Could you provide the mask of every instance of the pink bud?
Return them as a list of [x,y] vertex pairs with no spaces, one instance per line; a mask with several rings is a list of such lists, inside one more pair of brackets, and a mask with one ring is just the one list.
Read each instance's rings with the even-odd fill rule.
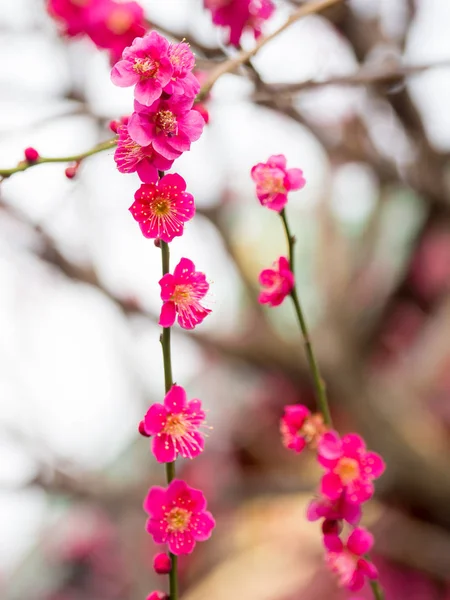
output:
[[158,248],[162,247],[161,246],[161,242],[160,244],[161,240],[159,238],[155,238],[154,242],[154,246]]
[[39,154],[37,150],[35,148],[31,147],[27,147],[24,151],[24,155],[27,162],[32,163],[36,162],[39,158]]
[[143,436],[144,437],[150,437],[146,432],[145,428],[145,424],[143,420],[141,420],[138,427],[139,434]]
[[206,124],[208,124],[210,119],[209,117],[209,113],[207,109],[204,104],[200,103],[196,103],[198,104],[194,104],[193,109],[198,111],[202,116]]
[[153,564],[154,571],[158,574],[168,574],[171,569],[171,560],[169,556],[165,553],[160,553],[154,557]]
[[325,519],[322,524],[322,531],[324,535],[328,535],[332,534],[335,535],[339,535],[342,530],[342,522],[337,520]]
[[69,179],[73,179],[77,174],[80,164],[80,162],[75,162],[75,163],[69,166],[65,169],[65,176]]
[[163,592],[158,591],[154,591],[148,596],[146,600],[169,600],[169,596]]
[[118,129],[118,128],[120,125],[121,124],[120,121],[115,120],[111,120],[109,123],[109,127],[110,129],[113,133],[117,133]]

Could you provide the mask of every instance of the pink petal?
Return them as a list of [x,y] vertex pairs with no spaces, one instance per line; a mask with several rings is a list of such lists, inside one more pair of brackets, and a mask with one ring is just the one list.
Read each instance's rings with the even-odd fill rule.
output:
[[334,461],[338,459],[342,456],[342,450],[341,441],[338,433],[334,431],[328,431],[321,436],[318,446],[318,454],[325,459],[330,461]]
[[343,544],[341,540],[338,535],[334,534],[327,534],[329,535],[324,535],[323,540],[324,544],[326,548],[329,552],[338,553],[342,552],[343,548]]
[[155,457],[158,462],[163,463],[173,462],[176,458],[177,454],[174,443],[172,437],[166,434],[158,434],[153,437],[152,446],[152,451]]
[[294,405],[287,405],[284,407],[285,415],[286,422],[290,425],[299,429],[303,424],[306,418],[311,414],[309,409],[305,406],[300,404]]
[[163,177],[160,181],[160,189],[166,189],[167,187],[171,187],[177,189],[178,187],[178,191],[183,192],[186,190],[186,181],[179,174],[175,173],[176,174],[168,174]]
[[173,293],[175,288],[175,283],[173,274],[165,274],[158,283],[161,287],[161,298],[164,302],[169,301]]
[[154,519],[152,518],[147,520],[146,527],[147,532],[152,536],[155,543],[166,543],[168,535],[166,526],[165,528],[163,523],[165,523],[163,519]]
[[272,269],[266,269],[262,271],[261,271],[259,275],[259,282],[261,285],[268,286],[272,286],[276,279],[277,275],[276,271]]
[[350,535],[347,542],[347,546],[350,551],[351,552],[356,555],[361,556],[366,553],[372,548],[374,541],[372,534],[363,528],[356,528]]
[[190,489],[186,482],[178,479],[174,479],[168,486],[167,491],[166,501],[168,505],[172,504],[176,507],[179,503],[180,498],[183,498],[188,501],[190,500]]
[[267,162],[270,166],[274,166],[283,170],[286,168],[287,161],[285,156],[281,154],[279,155],[274,155],[270,156]]
[[190,311],[186,311],[185,313],[179,313],[178,318],[178,322],[181,327],[189,330],[193,329],[204,320],[211,310],[203,307],[192,307]]
[[359,435],[355,434],[347,434],[342,437],[342,450],[344,455],[351,457],[359,457],[366,449],[365,444],[363,440]]
[[291,439],[287,445],[287,448],[294,451],[298,453],[302,452],[306,445],[306,442],[304,438],[298,435],[297,436],[293,436],[292,441]]
[[279,270],[280,272],[285,271],[291,272],[290,270],[290,266],[289,261],[286,257],[282,256],[278,258]]
[[164,505],[166,497],[166,490],[159,486],[153,486],[149,491],[143,505],[145,511],[150,515],[157,518],[162,517],[164,513],[162,506]]
[[358,504],[363,503],[367,501],[373,496],[374,492],[374,487],[373,483],[369,480],[355,480],[352,484],[347,485],[347,498],[349,502]]
[[201,401],[197,399],[193,399],[187,403],[187,407],[185,411],[189,416],[190,422],[194,424],[199,425],[205,420],[205,413],[202,409]]
[[303,176],[303,172],[299,169],[290,169],[287,171],[288,189],[293,190],[298,190],[305,186],[306,181]]
[[192,431],[189,436],[189,438],[185,437],[182,442],[177,442],[176,445],[179,454],[185,458],[194,458],[198,456],[203,452],[204,448],[204,439],[202,435],[197,431]]
[[174,273],[175,278],[185,277],[189,274],[195,272],[195,267],[194,263],[190,260],[186,258],[182,258],[178,264],[175,268]]
[[364,585],[364,579],[363,575],[359,572],[357,571],[356,570],[347,586],[350,591],[359,591]]
[[148,410],[144,418],[144,422],[145,428],[146,433],[150,435],[155,435],[160,432],[163,428],[166,422],[168,413],[165,407],[162,404],[154,403]]
[[134,94],[136,99],[142,104],[146,106],[149,106],[155,102],[161,95],[162,91],[162,87],[159,81],[155,79],[148,79],[146,80],[142,80],[137,83],[134,89]]
[[196,541],[204,541],[210,538],[212,531],[215,526],[215,521],[211,513],[207,511],[197,515],[193,524],[195,528],[191,529],[192,534]]
[[169,551],[176,555],[183,555],[192,553],[194,549],[195,545],[195,541],[193,537],[190,533],[186,532],[182,533],[178,532],[169,535],[168,540],[168,545]]
[[144,147],[149,145],[154,139],[154,126],[146,119],[138,113],[134,112],[131,116],[127,125],[129,134],[132,140]]
[[369,452],[365,454],[364,463],[364,472],[371,477],[376,478],[380,477],[383,473],[385,469],[385,463],[380,455],[374,452]]
[[362,514],[362,510],[360,505],[356,503],[351,503],[346,500],[343,504],[342,513],[342,518],[350,524],[355,525],[360,521]]
[[307,520],[312,522],[324,517],[323,505],[319,500],[313,499],[308,505],[306,514]]
[[323,476],[321,481],[320,488],[321,494],[332,500],[338,499],[342,492],[343,488],[340,477],[333,473],[328,473]]
[[144,159],[138,163],[136,170],[140,179],[145,183],[155,183],[158,179],[158,171],[156,167],[152,164],[150,160]]
[[134,71],[132,63],[126,60],[121,60],[114,65],[111,72],[111,80],[114,85],[121,87],[128,87],[133,85],[137,83],[140,78],[138,74]]
[[174,384],[166,395],[164,401],[164,405],[170,412],[175,413],[181,413],[185,407],[187,402],[187,396],[185,391],[183,387]]
[[174,302],[165,302],[162,306],[160,315],[159,324],[160,325],[165,328],[171,327],[174,324],[176,315],[176,308]]
[[378,579],[379,575],[378,576],[378,571],[374,564],[370,562],[363,558],[358,560],[357,567],[360,572],[364,575],[370,579],[374,580]]

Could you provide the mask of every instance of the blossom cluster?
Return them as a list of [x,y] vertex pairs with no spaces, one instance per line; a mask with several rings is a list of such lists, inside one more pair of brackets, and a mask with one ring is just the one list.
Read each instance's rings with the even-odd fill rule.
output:
[[204,4],[205,8],[211,11],[212,20],[215,25],[221,26],[227,28],[229,33],[229,43],[238,47],[243,33],[247,30],[251,31],[256,39],[261,35],[263,23],[272,16],[275,6],[272,0],[204,0]]
[[[305,405],[285,405],[280,427],[283,446],[299,454],[307,447],[317,452],[317,462],[323,470],[318,496],[308,506],[307,517],[311,522],[321,519],[327,566],[336,574],[341,585],[352,591],[359,591],[363,586],[366,578],[374,580],[378,577],[376,568],[365,556],[373,545],[373,536],[359,525],[362,515],[362,505],[373,497],[374,491],[373,481],[382,475],[385,467],[383,460],[378,454],[368,451],[363,440],[359,435],[352,433],[341,436],[325,424],[323,416],[319,413],[312,414]],[[259,163],[252,168],[251,175],[256,185],[256,194],[262,206],[279,213],[285,219],[284,210],[288,200],[288,193],[302,188],[306,183],[301,169],[287,169],[287,161],[283,155],[273,155],[264,163]],[[260,303],[278,306],[289,295],[293,293],[295,282],[290,259],[281,256],[270,269],[265,269],[258,275],[262,289],[259,298]],[[345,542],[340,538],[345,522],[353,529]],[[286,234],[290,236],[286,224]],[[291,252],[292,238],[289,242]]]
[[143,35],[146,29],[143,7],[135,1],[101,0],[47,0],[47,7],[50,14],[60,25],[63,34],[72,37],[85,35],[93,41],[98,48],[109,50],[112,63],[116,61],[122,53],[123,49],[131,43],[135,37]]
[[[121,173],[137,173],[142,182],[129,209],[145,238],[154,239],[157,247],[166,244],[183,235],[185,224],[193,218],[196,210],[193,196],[188,192],[185,180],[177,173],[165,173],[183,152],[190,150],[191,144],[199,138],[205,125],[204,112],[194,108],[194,100],[200,89],[199,81],[193,73],[195,58],[187,43],[172,43],[154,30],[141,37],[136,37],[113,66],[111,73],[112,82],[119,87],[133,87],[134,113],[111,124],[111,128],[117,133],[116,166]],[[215,525],[214,519],[206,507],[206,500],[202,492],[189,486],[185,481],[168,477],[168,487],[152,486],[145,500],[144,508],[148,515],[147,530],[157,544],[166,544],[169,552],[154,556],[154,571],[159,574],[171,573],[173,556],[192,553],[197,542],[208,540]],[[200,399],[188,399],[184,388],[175,384],[168,389],[163,402],[151,405],[139,426],[140,435],[151,438],[151,450],[158,463],[172,463],[179,457],[194,459],[204,450],[204,434],[205,416]],[[182,328],[193,329],[202,322],[211,311],[203,303],[209,287],[205,274],[197,270],[191,259],[183,257],[171,274],[165,270],[160,282],[162,304],[159,323],[165,329],[172,327],[176,320]],[[166,593],[154,591],[147,600],[167,599]]]

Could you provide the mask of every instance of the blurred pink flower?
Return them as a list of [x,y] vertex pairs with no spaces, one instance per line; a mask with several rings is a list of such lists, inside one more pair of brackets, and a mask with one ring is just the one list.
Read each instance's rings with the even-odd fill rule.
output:
[[176,555],[189,554],[194,550],[196,542],[208,540],[216,523],[210,512],[206,511],[206,501],[202,492],[188,486],[183,480],[173,480],[166,489],[158,486],[151,488],[144,503],[144,508],[149,515],[147,523],[147,530],[153,537],[155,543],[167,543],[170,552]]
[[201,135],[205,122],[203,118],[198,111],[192,109],[193,99],[186,96],[172,96],[168,98],[160,98],[151,105],[147,107],[135,101],[135,112],[131,115],[128,127],[129,134],[133,140],[142,146],[152,145],[156,152],[170,160],[176,159],[184,152],[189,150],[192,142],[197,140]]
[[273,307],[281,304],[287,295],[289,295],[294,286],[294,274],[291,272],[288,259],[285,257],[280,257],[273,265],[273,269],[264,269],[259,276],[259,283],[265,288],[260,292],[258,300],[262,304],[268,304]]
[[356,528],[350,535],[345,546],[337,534],[324,535],[324,543],[327,549],[326,562],[331,571],[337,575],[340,585],[352,591],[358,591],[363,587],[365,577],[374,580],[378,578],[378,573],[376,567],[370,562],[362,557],[373,547],[373,536],[366,530],[362,528]]
[[160,280],[161,292],[161,297],[163,304],[161,311],[159,323],[162,327],[170,327],[174,324],[176,316],[178,315],[178,322],[181,327],[187,329],[193,329],[196,325],[200,324],[211,311],[202,305],[201,301],[205,296],[209,288],[206,278],[204,273],[196,271],[194,263],[190,260],[186,258],[182,258],[176,267],[173,274],[167,274]]
[[70,37],[86,32],[87,22],[87,16],[86,9],[92,2],[92,0],[47,0],[47,9],[51,16],[57,20],[60,24],[64,33]]
[[356,434],[346,434],[341,439],[336,431],[329,431],[321,437],[318,447],[318,461],[327,470],[321,481],[321,494],[333,501],[339,498],[345,489],[347,501],[358,503],[363,503],[372,497],[374,491],[373,480],[381,476],[385,468],[384,460],[377,454],[373,452],[367,452],[363,439]]
[[173,66],[168,54],[170,45],[167,39],[155,31],[151,31],[144,36],[134,39],[131,45],[124,49],[121,59],[113,67],[111,73],[111,79],[114,84],[120,87],[134,86],[134,96],[141,104],[149,106],[161,96],[163,89],[171,80],[173,73]]
[[158,178],[158,170],[165,171],[171,168],[173,161],[166,158],[158,154],[151,145],[145,146],[144,147],[132,140],[128,132],[127,123],[118,128],[118,136],[117,146],[114,157],[118,170],[122,173],[128,173],[137,172],[141,180],[146,183],[155,182]]
[[169,600],[169,596],[165,593],[160,591],[154,591],[148,596],[147,596],[146,600]]
[[144,426],[146,434],[153,436],[152,449],[155,458],[162,463],[174,461],[180,455],[186,458],[193,458],[199,455],[204,449],[204,438],[199,429],[205,420],[205,414],[202,408],[200,400],[195,399],[188,401],[185,390],[180,386],[174,384],[165,397],[164,404],[155,403],[148,410],[144,419]]
[[229,43],[235,46],[239,45],[242,34],[247,29],[251,30],[257,39],[261,34],[261,27],[265,20],[269,19],[275,10],[275,6],[272,0],[204,0],[204,4],[205,8],[211,11],[213,23],[217,25],[229,28]]
[[256,192],[261,205],[266,206],[270,209],[279,212],[284,208],[288,200],[287,195],[289,191],[298,190],[304,187],[306,182],[300,169],[286,169],[287,162],[285,155],[274,155],[268,158],[267,163],[259,163],[251,169],[251,175],[256,184]]
[[162,177],[159,181],[142,184],[135,194],[135,200],[129,209],[134,219],[138,222],[142,232],[146,238],[159,239],[169,243],[174,237],[183,235],[184,223],[192,219],[195,214],[195,206],[193,196],[185,191],[186,187],[186,181],[178,174],[169,174]]
[[353,502],[349,502],[345,490],[335,501],[325,497],[319,497],[312,500],[309,504],[307,510],[307,517],[308,521],[315,521],[323,518],[327,521],[345,521],[353,525],[358,524],[362,514],[361,505]]
[[321,413],[311,414],[311,412],[306,406],[299,404],[294,405],[286,405],[284,408],[284,414],[280,422],[280,428],[283,445],[287,448],[299,453],[304,449],[307,444],[315,448],[320,437],[326,430]]

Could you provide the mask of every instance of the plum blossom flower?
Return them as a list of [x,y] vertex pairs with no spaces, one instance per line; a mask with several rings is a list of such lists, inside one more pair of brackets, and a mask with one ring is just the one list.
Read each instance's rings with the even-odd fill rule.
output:
[[153,562],[153,568],[157,574],[168,574],[171,569],[171,560],[169,556],[165,553],[159,553],[154,557]]
[[162,327],[171,327],[178,316],[178,322],[181,327],[187,329],[193,329],[196,325],[200,324],[211,311],[202,305],[201,301],[205,296],[209,288],[206,278],[204,273],[196,271],[194,263],[190,260],[186,258],[182,258],[176,267],[173,274],[165,274],[159,283],[161,287],[161,298],[163,301],[159,322]]
[[215,525],[214,517],[206,509],[206,500],[202,492],[187,485],[183,480],[173,480],[166,489],[158,486],[152,487],[149,491],[144,503],[144,509],[149,515],[146,528],[157,544],[164,543],[168,544],[169,551],[176,555],[189,554],[194,550],[196,542],[208,540]]
[[195,214],[195,208],[193,196],[186,192],[186,182],[179,174],[169,174],[162,177],[159,181],[142,184],[135,194],[135,201],[129,209],[133,217],[138,222],[144,236],[153,239],[160,239],[169,243],[174,237],[183,235],[184,223],[193,218]]
[[169,56],[173,69],[173,74],[171,82],[167,85],[164,91],[169,94],[184,95],[190,98],[194,98],[198,93],[200,89],[200,83],[193,71],[195,64],[195,57],[190,48],[188,43],[184,42],[170,44]]
[[316,521],[322,518],[329,522],[334,521],[345,521],[352,525],[358,525],[362,514],[361,505],[354,503],[348,501],[347,494],[345,490],[337,499],[333,501],[325,497],[319,497],[312,500],[309,504],[307,510],[307,517],[308,521]]
[[152,145],[156,152],[170,160],[176,159],[184,152],[189,150],[192,142],[197,140],[201,135],[205,122],[203,118],[198,111],[192,109],[193,99],[186,96],[172,96],[168,98],[160,98],[151,105],[147,107],[135,101],[135,111],[130,118],[128,125],[128,130],[132,139],[142,146]]
[[248,29],[252,31],[256,39],[260,36],[263,22],[270,18],[276,8],[272,0],[204,0],[205,7],[211,11],[213,23],[217,25],[229,28],[229,42],[231,45],[238,46],[244,30]]
[[174,69],[169,54],[169,41],[154,30],[144,36],[134,39],[131,45],[124,49],[121,59],[114,66],[111,72],[111,79],[114,84],[121,87],[127,87],[135,85],[134,96],[140,103],[147,106],[152,104],[161,96],[163,89],[171,80]]
[[171,168],[173,161],[166,158],[158,154],[151,145],[145,146],[141,146],[130,138],[127,124],[123,124],[117,129],[118,137],[117,146],[114,157],[118,170],[122,173],[128,173],[137,172],[141,180],[146,183],[156,182],[158,178],[158,170],[165,171]]
[[288,259],[285,257],[280,257],[274,264],[272,269],[264,269],[259,276],[259,283],[265,288],[260,292],[258,300],[262,304],[268,304],[273,307],[281,304],[287,295],[289,295],[294,286],[294,275],[291,271]]
[[314,414],[304,405],[296,404],[294,405],[286,405],[284,408],[284,414],[280,422],[280,428],[283,444],[286,448],[299,453],[304,449],[307,444],[311,447],[316,447],[319,438],[326,430],[322,415],[318,413]]
[[131,44],[136,37],[142,36],[146,33],[144,10],[138,2],[132,1],[104,0],[96,0],[90,2],[86,12],[87,23],[86,32],[97,47],[109,50],[112,63],[118,62],[124,49]]
[[333,501],[339,498],[345,489],[347,501],[355,503],[363,503],[372,497],[374,491],[373,480],[381,476],[385,468],[384,460],[377,454],[373,452],[367,452],[363,439],[356,434],[346,434],[341,439],[336,431],[328,431],[321,437],[318,447],[318,461],[325,468],[326,472],[321,481],[321,494]]
[[152,449],[155,458],[162,463],[174,461],[178,455],[188,458],[193,458],[199,455],[204,449],[204,438],[199,429],[206,419],[200,401],[196,399],[188,401],[185,390],[180,386],[174,384],[165,397],[164,404],[155,403],[148,410],[144,419],[144,429],[148,435],[153,436]]
[[378,579],[378,573],[376,567],[370,562],[362,557],[373,547],[373,537],[368,531],[363,528],[356,528],[350,535],[345,545],[336,534],[324,535],[324,543],[327,550],[326,562],[331,571],[335,573],[341,586],[353,591],[357,591],[363,588],[365,577],[374,580]]
[[256,190],[257,196],[262,206],[266,206],[270,209],[281,213],[286,204],[288,192],[301,189],[306,183],[301,170],[296,168],[290,169],[286,168],[287,161],[285,155],[274,155],[268,158],[267,163],[259,163],[252,168],[251,175],[256,184]]

